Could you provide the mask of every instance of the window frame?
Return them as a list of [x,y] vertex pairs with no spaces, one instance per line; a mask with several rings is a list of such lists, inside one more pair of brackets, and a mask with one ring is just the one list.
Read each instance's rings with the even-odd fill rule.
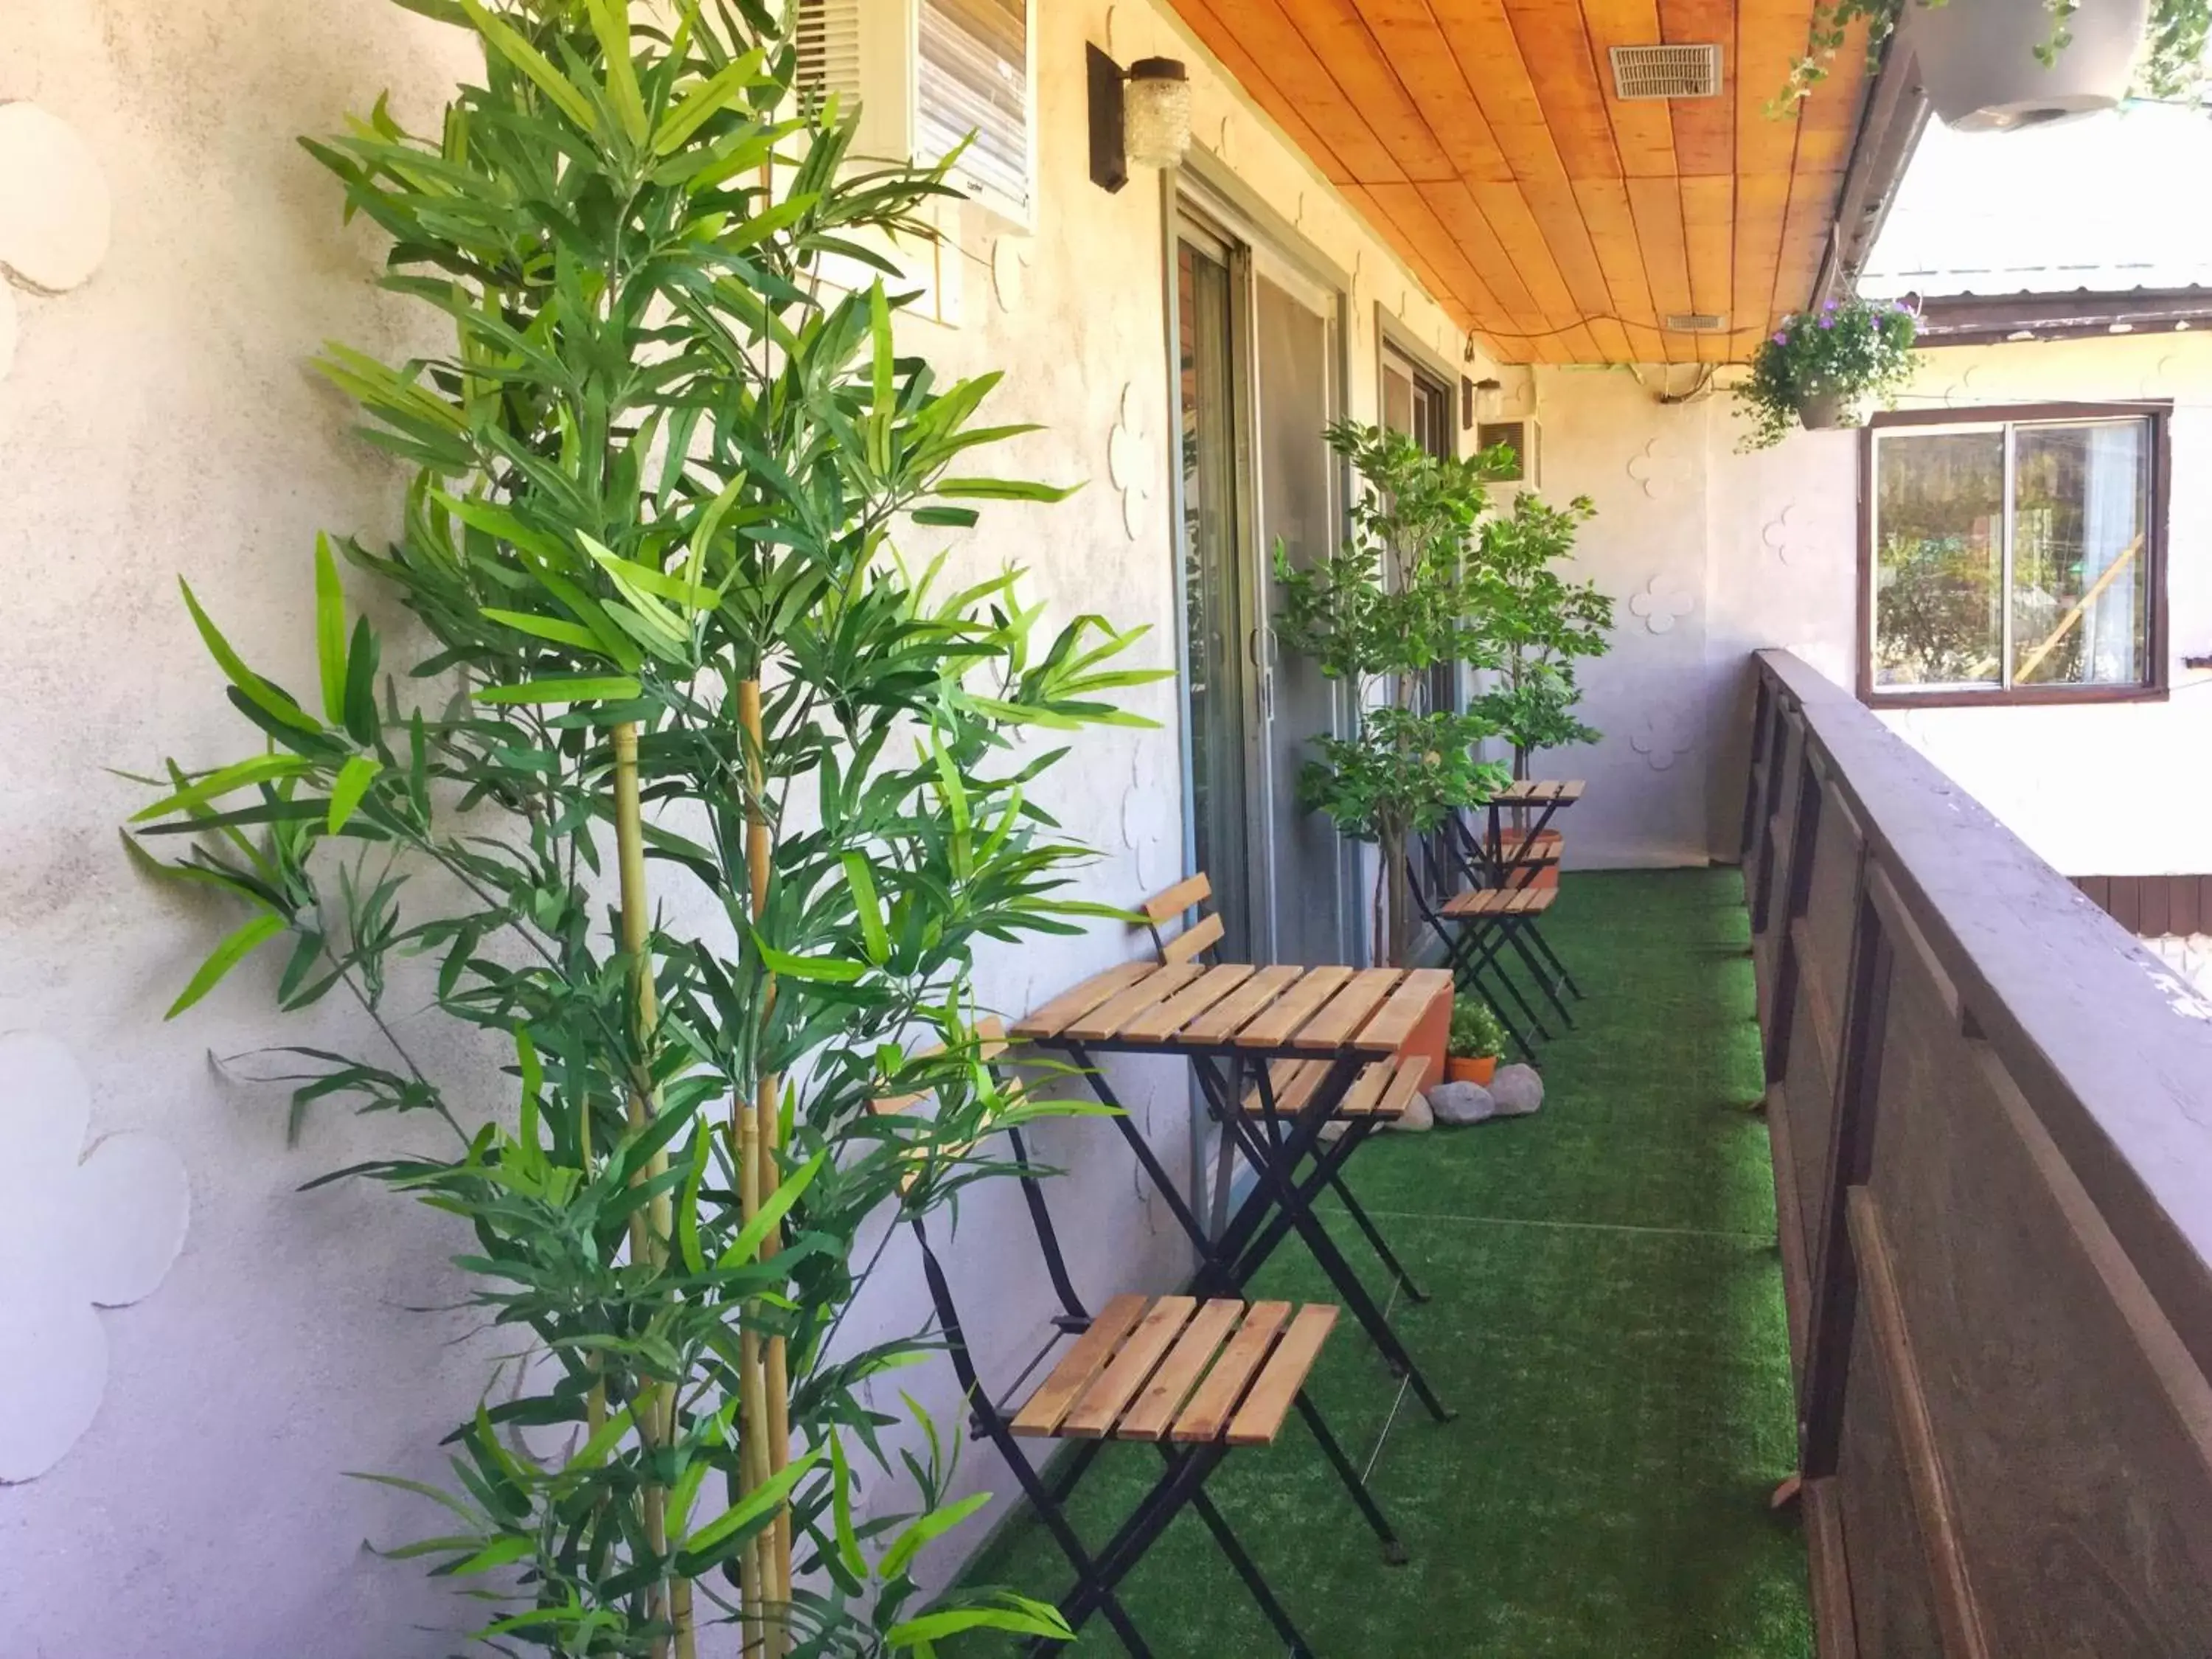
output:
[[[1857,492],[1858,550],[1856,567],[1856,695],[1863,703],[1879,709],[2106,704],[2165,702],[2170,695],[2166,550],[2171,471],[2171,400],[2145,399],[2121,402],[2066,402],[1960,406],[1875,412],[1860,434]],[[2127,685],[2049,685],[1918,690],[1878,687],[1874,680],[1875,453],[1878,432],[1914,428],[1966,428],[2116,419],[2147,419],[2151,426],[2149,496],[2144,556],[2149,585],[2146,678]]]

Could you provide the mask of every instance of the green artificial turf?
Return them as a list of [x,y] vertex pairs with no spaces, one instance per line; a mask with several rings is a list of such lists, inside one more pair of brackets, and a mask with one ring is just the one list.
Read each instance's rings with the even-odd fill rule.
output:
[[[1547,1103],[1534,1117],[1372,1141],[1350,1165],[1353,1187],[1433,1299],[1395,1305],[1392,1320],[1458,1418],[1440,1426],[1400,1389],[1349,1317],[1331,1338],[1311,1390],[1413,1553],[1410,1565],[1390,1567],[1296,1419],[1273,1448],[1232,1453],[1208,1488],[1322,1659],[1466,1655],[1510,1659],[1630,1659],[1630,1656],[1793,1659],[1812,1652],[1802,1536],[1765,1499],[1795,1463],[1788,1356],[1765,1127],[1747,1109],[1760,1094],[1761,1072],[1739,877],[1726,871],[1570,875],[1547,931],[1587,993],[1577,1029],[1542,1049]],[[1196,1518],[1186,1510],[1123,1586],[1123,1601],[1161,1659],[1229,1659],[1282,1651]],[[1057,1599],[1071,1575],[1033,1520],[1018,1516],[973,1565],[965,1581]],[[1094,1547],[1122,1519],[1159,1465],[1154,1452],[1110,1447],[1077,1495],[1077,1524]],[[1328,1283],[1293,1242],[1272,1261],[1255,1294],[1328,1300]],[[1336,1224],[1350,1259],[1378,1291],[1386,1281],[1363,1242]],[[1120,1643],[1095,1619],[1069,1653],[1117,1655]],[[962,1659],[1012,1650],[998,1638],[970,1638]]]

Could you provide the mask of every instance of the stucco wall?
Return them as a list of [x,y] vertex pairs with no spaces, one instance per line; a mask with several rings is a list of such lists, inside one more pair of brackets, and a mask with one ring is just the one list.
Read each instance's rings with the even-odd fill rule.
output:
[[[1607,864],[1734,855],[1741,806],[1746,653],[1762,646],[1786,646],[1846,687],[1856,683],[1858,434],[1796,432],[1771,451],[1740,454],[1733,398],[1725,390],[1669,406],[1653,394],[1692,388],[1692,369],[1607,370],[1538,369],[1533,392],[1545,438],[1545,493],[1590,493],[1601,511],[1581,542],[1586,566],[1624,604],[1615,652],[1586,673],[1592,721],[1607,733],[1599,748],[1551,768],[1644,787],[1595,788],[1569,825],[1569,860]],[[2057,400],[2172,399],[2172,477],[2167,544],[2172,696],[2166,702],[2062,708],[1952,708],[1884,713],[1888,723],[1984,802],[2041,855],[2066,873],[2149,873],[2212,870],[2212,773],[2200,758],[2212,747],[2212,674],[2185,669],[2181,659],[2212,649],[2212,337],[2172,334],[1928,351],[1900,406],[1919,408]],[[1634,747],[1653,720],[1679,725],[1686,750],[1657,776],[1637,769],[1656,757]],[[1664,633],[1651,626],[1680,609]]]
[[[451,1303],[459,1286],[441,1264],[460,1241],[425,1216],[367,1188],[296,1192],[314,1174],[410,1144],[391,1121],[319,1116],[295,1152],[283,1144],[283,1090],[243,1081],[256,1062],[210,1063],[276,1042],[354,1047],[365,1036],[339,1006],[285,1020],[271,1012],[272,962],[252,962],[185,1019],[163,1025],[160,1011],[231,917],[137,878],[113,834],[143,793],[102,769],[232,758],[243,738],[175,595],[184,573],[229,632],[282,680],[313,679],[308,553],[316,530],[387,532],[398,502],[398,477],[349,432],[351,411],[303,366],[329,337],[392,356],[438,337],[370,287],[381,245],[362,228],[341,228],[335,188],[292,143],[392,89],[396,112],[422,127],[471,62],[448,31],[380,0],[213,0],[191,6],[13,0],[0,34],[0,98],[34,100],[82,134],[113,191],[113,247],[94,280],[66,296],[16,295],[21,337],[0,393],[0,554],[15,582],[0,645],[0,1030],[58,1038],[89,1077],[94,1133],[151,1129],[180,1153],[193,1194],[189,1234],[166,1284],[138,1306],[100,1314],[112,1357],[105,1399],[89,1431],[49,1474],[0,1491],[0,1594],[9,1659],[442,1654],[462,1612],[416,1567],[365,1554],[429,1524],[423,1506],[341,1472],[440,1473],[435,1438],[474,1402],[487,1356],[460,1316],[408,1311]],[[1455,358],[1455,336],[1412,280],[1166,21],[1143,5],[1053,0],[1041,12],[1042,210],[1035,235],[1002,238],[980,218],[962,226],[955,326],[915,323],[904,343],[955,372],[1007,369],[995,416],[1047,424],[1005,453],[1007,469],[1091,486],[1061,508],[997,511],[957,555],[975,570],[1019,561],[1059,616],[1088,609],[1154,628],[1142,656],[1172,661],[1174,615],[1166,466],[1172,407],[1164,318],[1161,196],[1149,175],[1110,198],[1086,179],[1081,45],[1107,40],[1121,60],[1161,50],[1192,61],[1200,143],[1355,276],[1349,357],[1352,410],[1374,411],[1374,306],[1403,313],[1410,335]],[[1158,731],[1097,735],[1050,785],[1050,805],[1102,849],[1085,890],[1125,903],[1181,873],[1174,689],[1139,695]],[[1178,1278],[1182,1243],[1109,1129],[1094,1124],[1045,1132],[1042,1155],[1073,1172],[1056,1192],[1079,1284],[1091,1296]],[[988,1367],[1034,1337],[1048,1295],[1007,1194],[970,1198],[951,1257]],[[986,992],[1016,1011],[1127,952],[1130,941],[1105,930],[988,962]],[[1182,1082],[1156,1072],[1120,1080],[1173,1167],[1186,1148]],[[855,1322],[910,1328],[923,1302],[902,1245]],[[471,1058],[434,1018],[407,1032],[434,1064]],[[899,1378],[956,1424],[949,1369]],[[962,1485],[1008,1488],[985,1454],[969,1454]],[[1117,423],[1127,492],[1109,474]]]

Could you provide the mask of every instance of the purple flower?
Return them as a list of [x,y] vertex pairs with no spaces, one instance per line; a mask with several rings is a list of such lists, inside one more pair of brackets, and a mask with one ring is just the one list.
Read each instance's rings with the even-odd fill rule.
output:
[[1824,313],[1832,313],[1837,307],[1837,301],[1831,299],[1825,303],[1823,307]]
[[1786,345],[1789,342],[1789,335],[1785,330],[1775,333],[1771,337],[1772,343],[1781,345]]
[[1825,330],[1832,329],[1833,325],[1833,317],[1824,315],[1820,320],[1820,326]]

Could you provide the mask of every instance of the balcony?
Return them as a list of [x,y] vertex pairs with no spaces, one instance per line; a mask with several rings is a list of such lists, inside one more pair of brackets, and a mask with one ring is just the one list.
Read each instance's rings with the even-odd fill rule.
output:
[[[1275,1448],[1229,1462],[1212,1489],[1320,1652],[1336,1655],[1810,1654],[1804,1553],[1794,1517],[1770,1511],[1768,1496],[1795,1466],[1788,1344],[1766,1133],[1755,1113],[1763,1088],[1747,922],[1735,872],[1577,874],[1567,880],[1553,937],[1589,991],[1579,1028],[1545,1049],[1546,1105],[1531,1117],[1383,1139],[1352,1163],[1353,1185],[1433,1298],[1391,1313],[1458,1419],[1434,1425],[1352,1330],[1331,1344],[1315,1394],[1413,1551],[1407,1567],[1384,1567],[1326,1468],[1294,1427]],[[1130,1612],[1164,1655],[1221,1656],[1267,1652],[1266,1628],[1194,1519],[1182,1519],[1153,1550],[1127,1592]],[[969,1577],[1050,1596],[1065,1589],[1059,1557],[1018,1517]],[[1115,1447],[1081,1491],[1094,1522],[1125,1516],[1158,1466],[1142,1448]],[[1328,1284],[1302,1255],[1287,1250],[1270,1264],[1264,1294],[1327,1300]],[[1074,1652],[1118,1653],[1103,1626],[1087,1631]]]

